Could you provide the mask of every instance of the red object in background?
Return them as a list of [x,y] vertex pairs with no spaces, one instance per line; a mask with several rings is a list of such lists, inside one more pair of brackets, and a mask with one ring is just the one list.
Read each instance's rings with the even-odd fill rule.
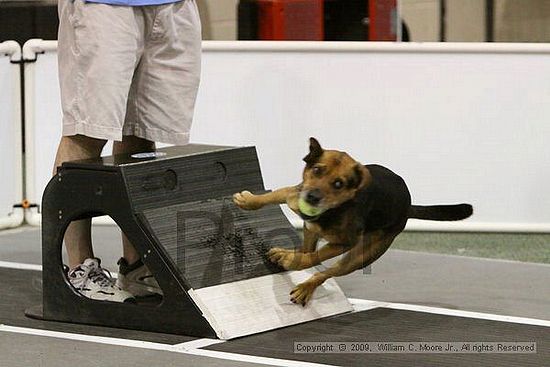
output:
[[361,41],[395,41],[401,39],[401,22],[398,17],[397,0],[240,0],[238,8],[239,17],[238,28],[238,40],[300,40]]
[[368,0],[369,12],[369,23],[368,40],[373,41],[396,41],[397,39],[398,22],[397,5],[397,0]]
[[323,0],[258,0],[258,39],[265,40],[316,40],[320,41],[324,39],[324,21]]

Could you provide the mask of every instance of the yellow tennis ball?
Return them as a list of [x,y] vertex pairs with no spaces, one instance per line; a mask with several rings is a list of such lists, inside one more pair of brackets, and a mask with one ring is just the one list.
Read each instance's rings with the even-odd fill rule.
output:
[[315,217],[323,213],[324,211],[323,209],[312,206],[305,201],[304,199],[300,198],[298,202],[298,205],[300,212],[306,215],[311,217]]

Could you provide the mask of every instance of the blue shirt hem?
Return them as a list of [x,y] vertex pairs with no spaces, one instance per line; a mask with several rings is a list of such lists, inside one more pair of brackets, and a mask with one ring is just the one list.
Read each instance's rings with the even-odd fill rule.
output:
[[174,3],[182,0],[85,0],[85,2],[95,3],[99,3],[112,5],[127,6],[137,6],[160,5]]

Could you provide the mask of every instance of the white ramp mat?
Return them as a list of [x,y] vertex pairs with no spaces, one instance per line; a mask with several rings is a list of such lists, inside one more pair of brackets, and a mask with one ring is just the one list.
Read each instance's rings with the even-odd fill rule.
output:
[[353,308],[340,288],[333,279],[329,279],[316,290],[312,298],[305,307],[290,302],[290,291],[298,284],[308,279],[315,272],[314,268],[302,271],[285,272],[193,290],[188,292],[218,335],[222,339],[231,339],[300,323],[352,311]]

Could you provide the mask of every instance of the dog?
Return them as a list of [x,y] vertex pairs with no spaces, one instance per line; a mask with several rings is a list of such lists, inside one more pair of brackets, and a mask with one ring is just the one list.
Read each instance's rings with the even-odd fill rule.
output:
[[[411,197],[406,184],[402,178],[387,168],[380,165],[363,165],[344,152],[323,149],[315,138],[310,138],[309,152],[303,159],[305,165],[302,182],[296,186],[281,188],[271,192],[259,195],[244,191],[233,195],[233,201],[239,207],[246,210],[255,210],[270,204],[286,204],[304,220],[303,244],[300,249],[292,250],[274,247],[267,252],[268,259],[286,270],[301,270],[315,266],[328,259],[345,254],[338,262],[322,271],[316,273],[303,283],[297,285],[290,293],[291,302],[305,306],[311,298],[316,288],[329,278],[345,275],[368,266],[384,254],[398,234],[402,233],[409,218],[443,221],[452,221],[466,219],[474,212],[471,204],[425,206],[411,205]],[[322,237],[328,243],[317,250],[317,243]]]

